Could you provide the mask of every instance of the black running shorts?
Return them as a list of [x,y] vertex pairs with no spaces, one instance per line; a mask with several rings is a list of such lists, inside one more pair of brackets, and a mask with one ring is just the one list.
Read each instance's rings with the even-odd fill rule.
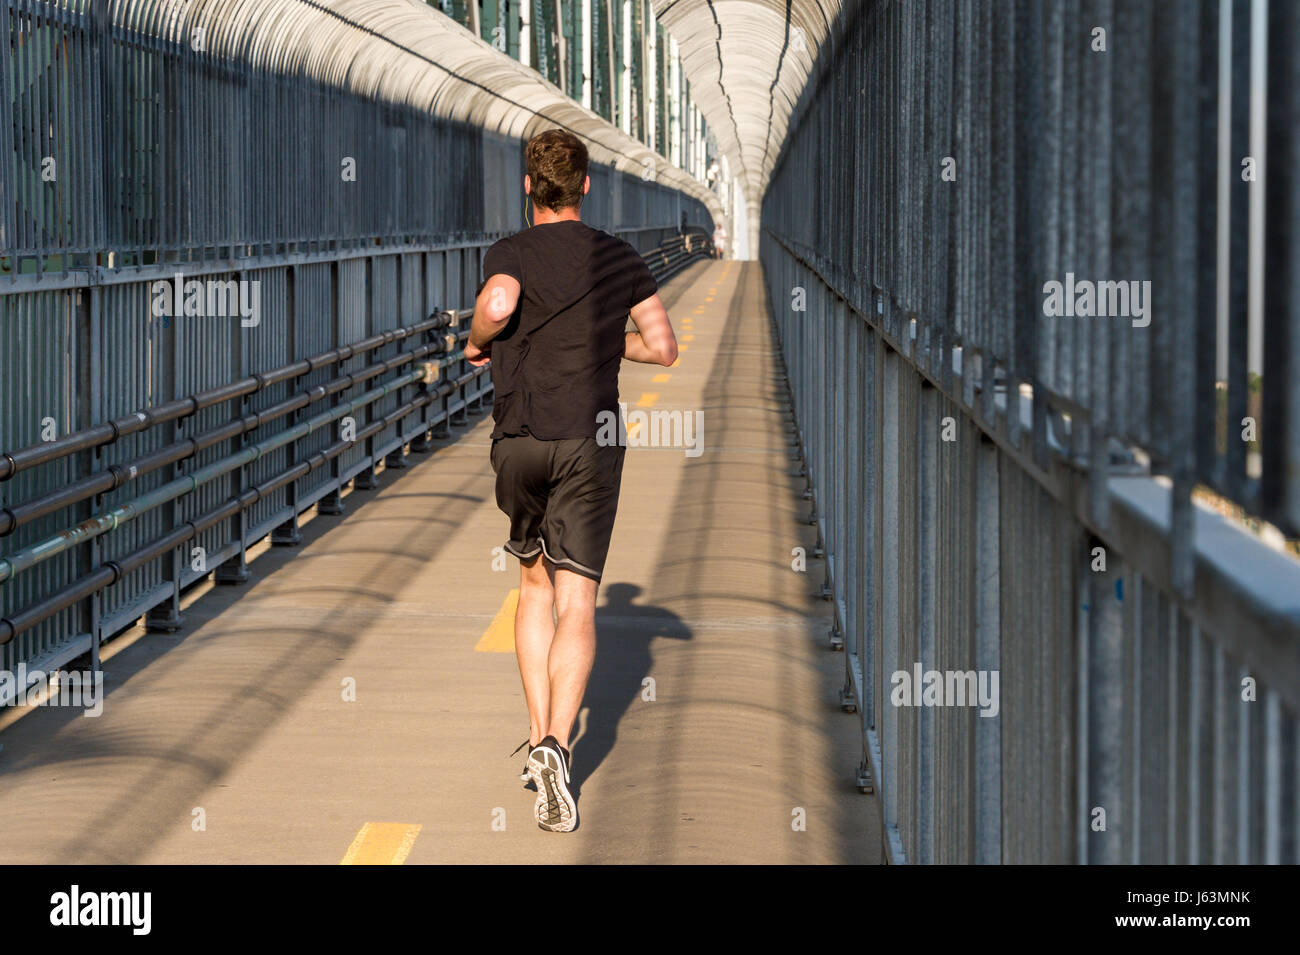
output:
[[620,445],[599,445],[594,437],[544,440],[525,435],[493,438],[490,458],[496,477],[497,504],[510,519],[510,538],[504,548],[518,558],[529,559],[541,553],[555,566],[600,581],[615,519],[625,448]]

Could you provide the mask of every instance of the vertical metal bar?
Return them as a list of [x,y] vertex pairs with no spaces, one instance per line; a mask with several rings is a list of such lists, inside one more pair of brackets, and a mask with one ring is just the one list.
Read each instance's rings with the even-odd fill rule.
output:
[[[1000,595],[1001,587],[1001,530],[999,452],[989,439],[980,439],[975,449],[974,526],[974,609],[975,647],[974,664],[977,672],[1000,673],[1002,668]],[[995,718],[979,717],[974,718],[974,852],[972,861],[978,864],[996,864],[1002,862],[1002,826],[1003,814],[1002,784],[1001,715]]]
[[1122,761],[1124,703],[1122,690],[1124,631],[1119,597],[1123,586],[1123,574],[1117,555],[1111,553],[1105,571],[1095,571],[1086,563],[1088,601],[1086,638],[1087,682],[1087,814],[1082,821],[1084,825],[1105,823],[1105,830],[1093,827],[1087,842],[1086,860],[1091,863],[1114,864],[1124,861],[1122,839],[1128,832],[1122,795],[1125,777]]
[[1241,500],[1245,492],[1247,444],[1243,437],[1248,409],[1248,260],[1250,192],[1252,184],[1242,179],[1240,162],[1250,153],[1250,0],[1231,0],[1231,108],[1228,174],[1229,218],[1227,349],[1227,437],[1222,485],[1234,499]]
[[[1050,162],[1059,158],[1059,111],[1050,115],[1044,105],[1045,96],[1060,95],[1059,61],[1053,60],[1054,73],[1044,64],[1042,7],[1036,4],[1015,4],[1015,18],[1006,24],[1015,39],[1012,69],[1015,81],[1009,97],[1014,100],[1014,129],[1007,131],[1012,138],[1013,178],[1006,193],[1011,204],[1009,234],[1000,239],[1015,270],[1008,298],[1014,314],[1010,329],[1008,410],[1014,434],[1020,423],[1018,390],[1011,389],[1011,382],[1027,379],[1033,390],[1033,455],[1040,468],[1047,464],[1045,387],[1061,388],[1053,373],[1053,324],[1045,325],[1041,298],[1045,273],[1056,279],[1058,262],[1047,261],[1057,247],[1055,168]],[[1040,334],[1045,328],[1047,337],[1040,352]]]
[[1194,408],[1195,421],[1197,476],[1211,485],[1218,483],[1217,464],[1218,398],[1216,386],[1216,367],[1218,311],[1218,202],[1211,206],[1207,197],[1218,196],[1219,110],[1219,25],[1221,0],[1201,0],[1197,26],[1199,38],[1198,126],[1196,143],[1197,159],[1197,193],[1203,197],[1198,216],[1196,266],[1196,364],[1194,374],[1196,397]]
[[[1173,192],[1172,170],[1180,157],[1172,150],[1155,150],[1152,143],[1172,143],[1172,101],[1168,87],[1173,78],[1168,67],[1168,39],[1149,1],[1116,3],[1109,33],[1116,50],[1103,54],[1114,70],[1114,131],[1107,161],[1113,170],[1113,188],[1109,213],[1115,229],[1108,270],[1084,278],[1125,282],[1146,280],[1165,297],[1179,280],[1169,275]],[[1166,452],[1169,393],[1168,364],[1163,359],[1173,348],[1172,312],[1163,312],[1145,328],[1136,328],[1123,317],[1109,319],[1115,330],[1110,371],[1115,386],[1110,389],[1114,430],[1160,453],[1162,467]],[[1177,16],[1173,7],[1156,4],[1156,12],[1162,8]],[[1151,427],[1153,414],[1161,424]]]
[[1264,169],[1266,215],[1265,232],[1264,343],[1261,502],[1266,515],[1295,535],[1300,535],[1300,237],[1300,187],[1296,180],[1296,166],[1300,161],[1300,72],[1293,46],[1300,27],[1300,15],[1294,3],[1275,0],[1268,5],[1268,22],[1267,153]]
[[1210,384],[1197,378],[1199,308],[1203,305],[1197,283],[1180,278],[1196,274],[1201,221],[1210,217],[1208,196],[1198,202],[1199,171],[1206,159],[1200,154],[1198,74],[1201,70],[1198,20],[1181,12],[1175,17],[1166,5],[1157,6],[1160,27],[1170,53],[1170,72],[1172,76],[1170,140],[1186,144],[1184,158],[1170,171],[1171,229],[1170,268],[1164,273],[1170,280],[1168,324],[1172,325],[1169,348],[1171,370],[1170,401],[1162,420],[1167,423],[1172,486],[1171,525],[1171,582],[1176,593],[1185,597],[1193,592],[1195,570],[1194,511],[1191,496],[1196,477],[1197,416],[1187,411],[1197,407],[1197,387]]
[[[884,678],[891,678],[901,667],[899,648],[901,627],[899,580],[900,574],[900,499],[899,466],[901,455],[899,427],[899,356],[888,349],[884,354],[882,382],[883,399],[881,455],[882,459],[881,502],[881,563],[883,578],[881,601],[880,662],[878,673]],[[881,787],[886,840],[898,840],[899,802],[903,792],[899,778],[900,747],[902,743],[899,708],[882,703],[882,713],[880,737],[883,759]]]
[[[1079,267],[1082,275],[1104,276],[1110,273],[1110,234],[1111,190],[1109,156],[1111,152],[1111,111],[1110,56],[1099,56],[1090,53],[1083,58],[1083,74],[1079,85],[1082,176],[1079,181]],[[1091,517],[1100,528],[1109,524],[1109,441],[1112,425],[1111,353],[1118,338],[1115,320],[1085,320],[1090,334],[1089,369],[1090,373],[1089,404],[1091,411]],[[1096,15],[1109,21],[1110,0],[1094,0]]]
[[[936,612],[939,595],[936,561],[940,550],[938,530],[939,483],[938,479],[939,405],[935,389],[922,381],[919,391],[916,468],[916,567],[917,623],[916,660],[923,671],[938,670],[940,666],[936,643]],[[923,706],[917,710],[916,762],[917,766],[916,847],[915,862],[928,863],[935,861],[936,718],[933,707]],[[920,687],[913,686],[913,693],[920,693]]]

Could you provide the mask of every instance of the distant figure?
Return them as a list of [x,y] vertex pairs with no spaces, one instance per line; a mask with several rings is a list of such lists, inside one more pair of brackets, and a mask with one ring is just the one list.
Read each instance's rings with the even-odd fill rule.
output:
[[726,232],[723,226],[720,224],[715,227],[713,235],[713,241],[715,252],[715,257],[719,259],[723,257],[726,240]]
[[[579,822],[571,784],[569,738],[595,659],[595,614],[597,594],[615,520],[625,448],[622,443],[597,440],[602,420],[618,421],[618,375],[622,359],[671,366],[678,354],[677,344],[656,281],[642,257],[627,242],[580,222],[579,207],[590,187],[587,147],[570,132],[552,128],[528,141],[523,189],[532,202],[534,225],[497,242],[488,250],[465,357],[480,367],[491,359],[494,396],[491,460],[496,476],[496,500],[511,523],[505,550],[520,559],[521,573],[514,642],[531,722],[524,776],[538,787],[534,818],[543,830],[568,832]],[[629,315],[637,330],[626,332]]]

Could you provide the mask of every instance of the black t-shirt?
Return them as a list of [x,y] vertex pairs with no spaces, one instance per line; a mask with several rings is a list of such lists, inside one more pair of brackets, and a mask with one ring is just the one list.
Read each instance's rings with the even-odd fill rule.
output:
[[519,304],[503,331],[491,343],[495,427],[491,437],[526,434],[545,440],[596,436],[600,411],[618,412],[618,374],[624,350],[626,324],[630,309],[657,292],[657,283],[641,256],[626,242],[574,219],[538,225],[496,242],[487,252],[483,264],[484,282],[496,273],[512,276],[522,285]]

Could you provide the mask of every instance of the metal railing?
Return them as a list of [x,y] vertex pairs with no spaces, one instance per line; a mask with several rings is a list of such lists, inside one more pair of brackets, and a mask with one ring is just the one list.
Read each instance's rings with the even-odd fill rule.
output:
[[[579,129],[595,159],[583,217],[649,253],[677,237],[683,217],[712,228],[709,190],[662,164],[647,178],[647,150],[431,10],[392,0],[322,5],[303,0],[199,4],[0,1],[0,99],[12,121],[0,125],[0,669],[52,669],[89,651],[97,662],[100,642],[145,615],[151,628],[175,628],[181,590],[208,573],[221,583],[244,579],[246,551],[266,535],[279,546],[296,543],[298,516],[311,506],[337,513],[345,485],[370,486],[381,461],[393,468],[490,398],[490,381],[460,358],[453,306],[471,301],[487,245],[523,225],[522,137],[551,124]],[[439,52],[477,43],[478,58],[457,55],[455,71],[439,64]]]
[[[845,709],[859,713],[864,737],[859,786],[879,793],[889,859],[920,862],[1300,862],[1300,562],[1246,526],[1263,519],[1294,535],[1300,526],[1300,251],[1294,171],[1297,140],[1296,5],[1280,3],[919,0],[847,4],[796,111],[763,208],[762,255],[834,608],[833,646],[846,649]],[[1143,294],[1128,305],[1099,316],[1098,295]],[[1262,376],[1249,375],[1248,353],[1262,344]],[[1052,282],[1071,288],[1069,311],[1061,309]]]
[[[0,98],[12,111],[13,123],[0,126],[0,246],[11,281],[31,272],[89,265],[120,267],[181,258],[187,261],[471,238],[518,230],[523,226],[522,139],[549,126],[569,127],[587,139],[594,163],[586,218],[613,232],[679,224],[682,211],[696,224],[706,223],[718,204],[709,189],[548,85],[540,76],[479,41],[430,8],[389,0],[320,4],[307,0],[224,0],[178,7],[169,0],[52,0],[48,2],[5,0],[0,6],[6,42],[0,46]],[[445,51],[456,67],[438,62]]]
[[664,238],[657,249],[642,253],[660,283],[667,280],[693,262],[716,257],[716,251],[711,238],[703,229],[692,228]]
[[[316,503],[324,513],[342,514],[341,490],[351,480],[359,487],[375,487],[378,461],[390,468],[405,466],[404,445],[419,453],[432,450],[432,434],[479,408],[491,384],[478,379],[488,369],[468,367],[462,352],[469,328],[453,330],[462,313],[444,311],[415,326],[398,329],[189,396],[4,456],[0,475],[6,478],[70,459],[84,451],[101,458],[128,435],[147,436],[162,446],[149,453],[92,471],[86,477],[0,512],[0,533],[9,534],[42,518],[88,508],[92,516],[0,558],[0,584],[163,510],[186,503],[236,477],[227,497],[201,513],[171,514],[154,537],[115,558],[92,559],[75,579],[41,600],[0,619],[0,644],[8,643],[56,616],[150,568],[161,572],[164,585],[149,592],[123,616],[105,623],[101,607],[84,607],[103,634],[148,610],[154,630],[179,627],[179,590],[212,572],[224,584],[247,580],[244,556],[249,546],[270,534],[277,545],[298,543],[297,515]],[[209,408],[221,411],[231,402],[241,402],[241,413],[225,423],[182,438],[182,422]],[[336,367],[408,340],[414,346],[341,375]],[[257,412],[250,409],[249,398],[289,384],[288,397]],[[322,430],[335,438],[308,455],[298,443]],[[333,373],[313,387],[302,386],[310,374],[324,369]],[[346,470],[337,465],[349,451],[365,455]],[[249,465],[265,461],[261,481],[249,481]],[[388,413],[375,412],[387,396],[396,396]],[[108,508],[101,503],[109,493],[121,502]],[[214,449],[228,451],[222,457],[203,453]],[[146,477],[164,471],[164,479]]]
[[[298,516],[314,505],[330,515],[343,513],[342,492],[351,481],[359,490],[377,487],[377,467],[405,468],[405,451],[428,453],[450,424],[463,424],[490,399],[489,367],[471,368],[462,356],[472,310],[436,312],[423,322],[392,330],[110,420],[55,439],[0,454],[0,482],[46,468],[79,474],[78,458],[91,458],[89,472],[31,498],[0,507],[0,540],[52,519],[65,523],[80,511],[90,515],[74,524],[64,524],[0,558],[0,585],[89,545],[90,553],[76,577],[34,602],[0,615],[0,646],[38,630],[66,611],[80,611],[86,636],[67,635],[56,645],[62,656],[83,652],[85,638],[114,632],[146,612],[151,629],[178,628],[180,591],[211,573],[220,584],[246,581],[245,553],[268,534],[276,546],[299,543]],[[670,236],[645,257],[660,283],[710,249],[694,234]],[[134,549],[101,559],[99,541],[135,522],[150,526],[157,536],[137,535]],[[121,598],[118,589],[153,571],[156,584],[117,613],[104,614],[105,599]],[[202,513],[174,510],[199,495],[225,485],[230,495]],[[154,445],[154,449],[108,465],[107,458],[130,441]],[[302,443],[315,433],[335,437],[308,454]],[[211,428],[187,427],[187,423],[210,411]],[[266,461],[257,483],[249,481],[249,466]],[[46,659],[22,657],[33,668],[56,665]],[[271,393],[286,395],[272,404],[260,399]],[[371,360],[374,354],[395,351],[388,359]],[[338,463],[349,456],[356,459],[345,469]],[[396,405],[386,413],[375,412],[383,404]],[[91,638],[89,648],[97,656],[98,641]]]

